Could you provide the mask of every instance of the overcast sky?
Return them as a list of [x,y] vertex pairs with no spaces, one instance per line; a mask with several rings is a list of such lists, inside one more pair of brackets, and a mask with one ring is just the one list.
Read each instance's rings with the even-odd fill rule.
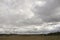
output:
[[[0,33],[7,33],[7,32],[10,33],[19,33],[17,34],[24,33],[32,33],[45,34],[55,32],[60,32],[59,27],[60,29],[60,24],[59,26],[60,22],[60,0],[0,0],[0,30],[1,28]],[[15,29],[14,30],[14,28],[15,28]],[[9,31],[10,32],[8,32],[8,31]]]

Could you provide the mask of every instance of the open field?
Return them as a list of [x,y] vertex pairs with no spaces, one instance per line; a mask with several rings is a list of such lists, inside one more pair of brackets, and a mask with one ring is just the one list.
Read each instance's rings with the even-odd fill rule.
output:
[[0,40],[60,40],[60,36],[0,36]]
[[60,40],[60,34],[51,34],[49,35],[0,35],[0,40]]

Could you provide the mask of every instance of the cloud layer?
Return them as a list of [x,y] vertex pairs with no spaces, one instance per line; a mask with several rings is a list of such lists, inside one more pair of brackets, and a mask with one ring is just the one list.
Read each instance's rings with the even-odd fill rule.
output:
[[59,3],[60,5],[60,0],[0,0],[0,34],[5,34],[3,33],[10,34],[10,33],[13,34],[11,33],[15,34],[13,33],[18,34],[46,34],[56,32],[60,32],[59,28],[60,30],[60,7]]

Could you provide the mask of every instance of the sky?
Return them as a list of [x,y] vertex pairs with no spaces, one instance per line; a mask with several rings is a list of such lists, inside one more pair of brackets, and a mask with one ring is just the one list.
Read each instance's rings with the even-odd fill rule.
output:
[[0,0],[0,34],[46,34],[51,33],[60,32],[60,7],[59,3],[60,5],[60,0]]

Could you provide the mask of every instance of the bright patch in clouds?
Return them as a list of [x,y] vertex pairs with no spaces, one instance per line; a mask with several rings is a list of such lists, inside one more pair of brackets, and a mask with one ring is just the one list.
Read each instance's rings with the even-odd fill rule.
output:
[[35,1],[36,5],[43,6],[46,4],[46,1],[36,1],[36,3]]

